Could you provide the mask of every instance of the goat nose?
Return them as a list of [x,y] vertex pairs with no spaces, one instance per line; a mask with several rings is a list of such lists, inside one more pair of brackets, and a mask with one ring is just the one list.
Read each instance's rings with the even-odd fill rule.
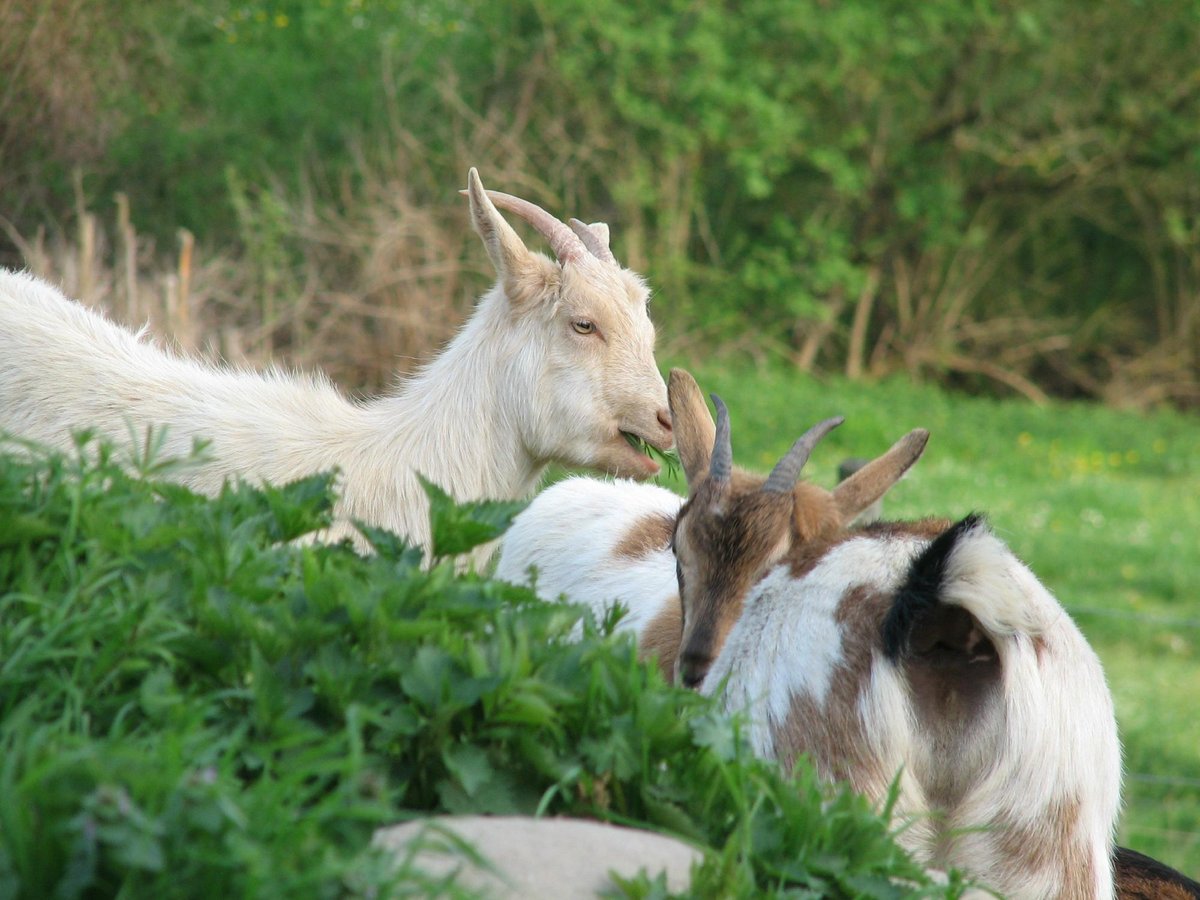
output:
[[672,420],[669,410],[665,409],[660,409],[657,414],[657,422],[668,432],[672,432]]
[[702,664],[685,663],[681,666],[680,679],[685,687],[693,690],[698,689],[704,680],[708,667]]

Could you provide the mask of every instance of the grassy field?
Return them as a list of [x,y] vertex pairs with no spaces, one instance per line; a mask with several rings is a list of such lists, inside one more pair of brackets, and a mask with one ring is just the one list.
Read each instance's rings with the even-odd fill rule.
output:
[[1131,414],[1086,404],[1032,405],[1026,402],[970,398],[902,381],[865,385],[839,379],[815,380],[789,371],[730,360],[704,362],[670,361],[690,368],[705,390],[719,393],[731,409],[735,460],[746,467],[767,469],[809,424],[838,413],[847,421],[821,444],[809,466],[808,477],[831,486],[838,462],[846,456],[878,454],[910,428],[927,427],[933,435],[922,461],[887,497],[886,514],[893,517],[954,516],[981,510],[1072,614],[1101,657],[1115,698],[1126,763],[1125,810],[1119,836],[1121,843],[1163,859],[1196,878],[1200,870],[1200,716],[1196,716],[1200,680],[1200,419],[1176,413]]

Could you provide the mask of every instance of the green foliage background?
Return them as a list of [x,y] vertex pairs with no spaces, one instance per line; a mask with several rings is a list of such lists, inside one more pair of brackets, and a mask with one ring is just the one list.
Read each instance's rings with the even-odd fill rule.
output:
[[624,2],[620,0],[529,0],[500,4],[469,0],[282,0],[272,3],[178,0],[136,6],[101,0],[85,8],[59,0],[61,23],[29,13],[16,24],[74,34],[64,63],[86,75],[76,89],[88,102],[48,104],[30,46],[15,35],[0,53],[15,59],[0,131],[0,193],[9,218],[26,229],[70,208],[69,171],[83,164],[88,192],[104,204],[115,190],[130,192],[141,223],[168,239],[180,225],[211,241],[255,246],[244,231],[254,212],[237,198],[316,196],[334,206],[353,203],[363,164],[386,170],[406,147],[404,179],[421,202],[450,204],[466,165],[518,173],[512,186],[549,206],[613,222],[619,255],[650,274],[679,329],[711,342],[754,328],[758,340],[807,369],[843,370],[852,377],[903,371],[977,389],[1092,396],[1122,404],[1200,403],[1200,54],[1200,5],[1194,0],[1092,4],[1067,0],[932,0],[926,3],[808,0]]

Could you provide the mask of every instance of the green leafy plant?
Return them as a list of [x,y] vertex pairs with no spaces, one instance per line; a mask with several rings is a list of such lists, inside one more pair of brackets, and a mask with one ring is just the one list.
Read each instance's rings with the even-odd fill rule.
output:
[[[34,246],[44,210],[83,220],[70,173],[83,166],[82,188],[104,209],[117,191],[128,196],[140,226],[168,247],[182,225],[215,247],[232,244],[270,327],[297,293],[317,284],[336,296],[348,284],[339,245],[363,223],[376,235],[393,227],[395,196],[412,197],[424,214],[394,229],[416,245],[431,239],[427,211],[451,208],[455,182],[472,163],[564,215],[602,215],[613,222],[616,256],[634,262],[670,300],[673,322],[699,346],[745,338],[785,353],[802,369],[876,378],[898,371],[978,391],[1079,395],[1135,406],[1199,403],[1200,204],[1193,195],[1200,103],[1194,69],[1195,8],[1188,2],[1137,4],[992,3],[753,0],[732,8],[716,0],[633,5],[614,0],[431,3],[421,0],[309,3],[162,2],[138,7],[106,0],[79,9],[58,0],[27,17],[9,0],[0,58],[15,83],[0,93],[0,120],[37,125],[0,131],[6,166],[0,184],[18,232]],[[357,249],[356,266],[387,265],[378,245]],[[74,76],[56,81],[44,69],[50,59]],[[373,289],[397,275],[369,271]]]
[[[894,896],[884,888],[900,877],[919,895],[953,896],[958,888],[934,888],[894,844],[887,825],[857,797],[821,785],[804,766],[790,779],[750,755],[732,723],[705,698],[671,687],[604,623],[585,621],[581,640],[570,637],[585,615],[580,608],[538,601],[528,590],[458,570],[450,558],[432,561],[387,533],[367,530],[377,553],[363,558],[347,547],[292,542],[328,523],[330,479],[323,476],[268,490],[233,485],[211,500],[119,463],[107,449],[86,442],[73,457],[27,450],[0,461],[0,895],[23,897],[369,894],[380,889],[419,892],[422,875],[375,858],[367,847],[373,828],[437,811],[584,815],[684,835],[709,851],[696,891],[760,897],[802,889],[828,896]],[[456,505],[431,486],[438,547],[445,554],[494,537],[516,508],[486,504]]]
[[429,500],[432,538],[432,555],[436,560],[463,554],[478,546],[497,539],[508,527],[512,521],[528,504],[524,501],[482,501],[470,504],[457,504],[445,490],[422,476],[418,478]]

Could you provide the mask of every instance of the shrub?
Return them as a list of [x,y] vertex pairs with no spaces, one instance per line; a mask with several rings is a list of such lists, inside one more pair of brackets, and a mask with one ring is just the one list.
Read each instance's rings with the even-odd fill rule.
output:
[[[504,175],[503,185],[557,210],[612,220],[618,256],[651,275],[684,335],[705,344],[746,334],[806,369],[839,369],[856,378],[897,372],[1043,399],[1047,394],[1084,395],[1132,406],[1200,404],[1200,209],[1195,190],[1200,103],[1191,42],[1197,15],[1191,0],[1146,4],[898,2],[757,0],[629,4],[614,0],[496,3],[381,0],[164,2],[130,15],[108,0],[86,13],[36,19],[46,47],[71,46],[63,65],[99,76],[66,79],[78,101],[16,103],[13,114],[36,125],[0,134],[16,156],[0,192],[35,185],[67,211],[69,166],[85,164],[89,187],[104,205],[115,190],[128,193],[145,229],[166,240],[179,225],[214,243],[237,242],[249,264],[287,271],[260,272],[261,290],[281,293],[311,280],[312,233],[293,211],[318,204],[326,222],[359,221],[381,182],[426,206],[453,203],[452,188],[470,163]],[[39,98],[44,70],[15,65],[10,97]],[[32,59],[19,38],[0,42],[0,61]],[[106,69],[113,45],[136,50],[121,70]],[[25,233],[43,223],[31,212],[16,222]]]

